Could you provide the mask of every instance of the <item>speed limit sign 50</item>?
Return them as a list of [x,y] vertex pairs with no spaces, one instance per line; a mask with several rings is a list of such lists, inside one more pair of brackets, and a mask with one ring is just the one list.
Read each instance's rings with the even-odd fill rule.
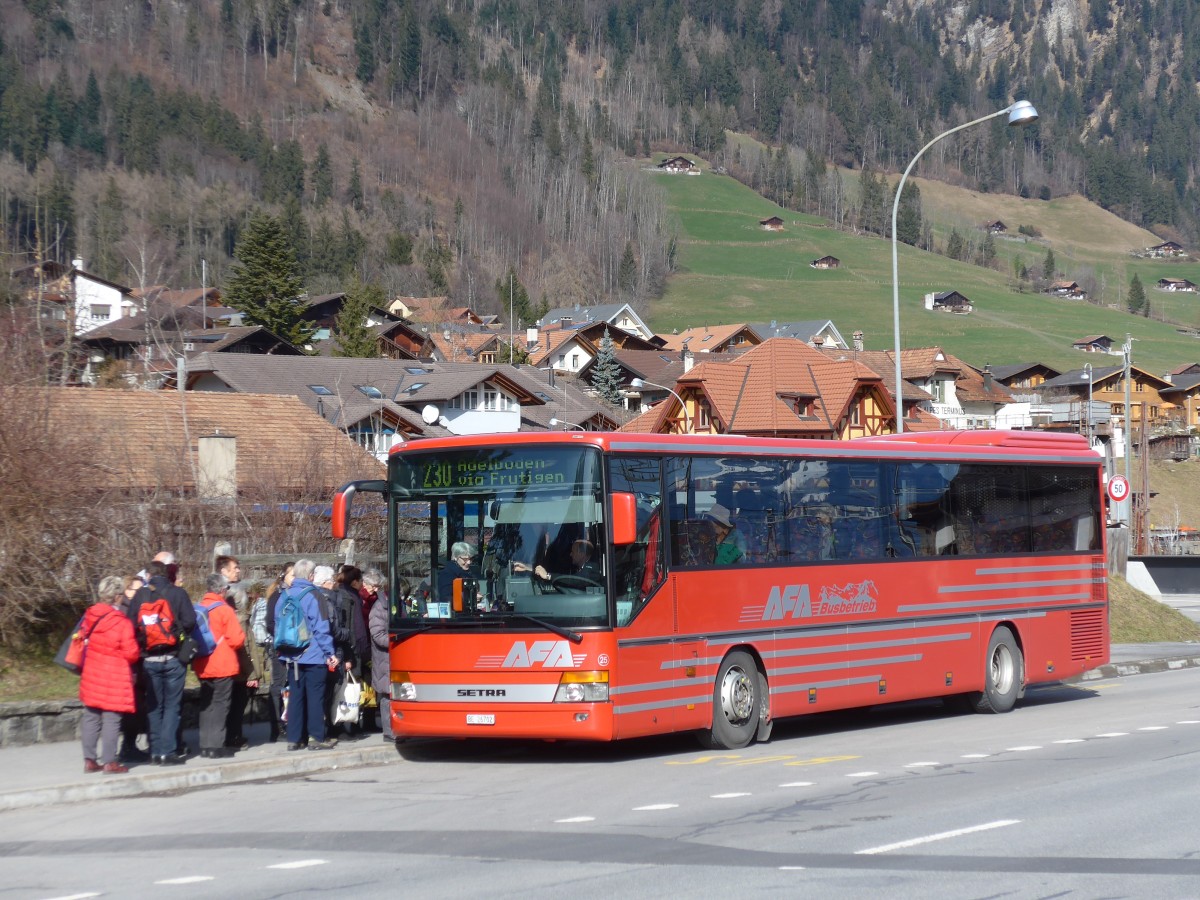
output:
[[1128,497],[1130,490],[1129,482],[1124,476],[1118,475],[1114,475],[1109,481],[1107,487],[1108,496],[1115,502],[1119,502],[1123,501]]

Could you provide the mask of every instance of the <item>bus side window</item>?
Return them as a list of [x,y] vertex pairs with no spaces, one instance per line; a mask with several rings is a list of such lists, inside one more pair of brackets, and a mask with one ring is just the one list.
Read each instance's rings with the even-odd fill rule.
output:
[[617,625],[622,626],[632,621],[665,580],[665,557],[661,471],[661,462],[655,457],[622,457],[612,458],[609,464],[609,486],[611,491],[634,493],[637,505],[637,533],[634,543],[612,547],[614,566],[612,582],[614,587]]

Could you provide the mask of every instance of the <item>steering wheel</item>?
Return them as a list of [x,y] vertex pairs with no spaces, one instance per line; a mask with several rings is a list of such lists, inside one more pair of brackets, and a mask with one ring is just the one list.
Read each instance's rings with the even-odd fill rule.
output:
[[560,574],[551,576],[550,586],[561,592],[584,592],[589,587],[603,587],[602,583],[587,576],[578,574]]

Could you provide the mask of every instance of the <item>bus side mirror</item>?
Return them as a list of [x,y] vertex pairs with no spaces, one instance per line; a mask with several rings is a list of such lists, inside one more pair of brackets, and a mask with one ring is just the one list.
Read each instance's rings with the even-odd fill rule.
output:
[[614,492],[611,499],[612,513],[611,521],[612,527],[612,541],[615,546],[629,545],[635,542],[637,531],[637,514],[636,498],[633,493],[625,492]]
[[334,540],[344,540],[348,535],[350,518],[354,495],[359,491],[386,494],[387,490],[387,482],[380,480],[350,482],[341,487],[333,497],[331,517],[331,535]]

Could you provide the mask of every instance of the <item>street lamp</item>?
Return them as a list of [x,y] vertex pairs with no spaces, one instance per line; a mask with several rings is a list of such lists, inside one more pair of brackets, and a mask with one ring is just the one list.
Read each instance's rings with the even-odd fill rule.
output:
[[630,387],[636,390],[640,390],[645,387],[656,387],[669,392],[675,399],[679,401],[684,418],[685,424],[685,432],[691,432],[691,424],[689,415],[683,400],[677,392],[667,386],[647,381],[641,378],[635,377],[630,381]]
[[1082,378],[1087,382],[1088,392],[1086,423],[1086,433],[1090,446],[1092,435],[1092,396],[1093,388],[1092,365],[1089,363],[1085,363],[1082,370]]
[[893,320],[895,348],[895,381],[897,417],[895,430],[898,434],[903,432],[902,374],[897,243],[896,233],[898,209],[903,187],[910,172],[926,150],[941,139],[961,130],[1003,115],[1008,115],[1008,126],[1023,126],[1038,120],[1038,113],[1032,104],[1025,100],[1019,100],[1006,108],[947,130],[930,140],[914,157],[905,170],[898,184],[892,210],[891,237],[893,300]]
[[549,420],[549,426],[553,429],[560,425],[565,426],[570,429],[574,429],[582,431],[588,430],[582,425],[569,422],[554,417]]

